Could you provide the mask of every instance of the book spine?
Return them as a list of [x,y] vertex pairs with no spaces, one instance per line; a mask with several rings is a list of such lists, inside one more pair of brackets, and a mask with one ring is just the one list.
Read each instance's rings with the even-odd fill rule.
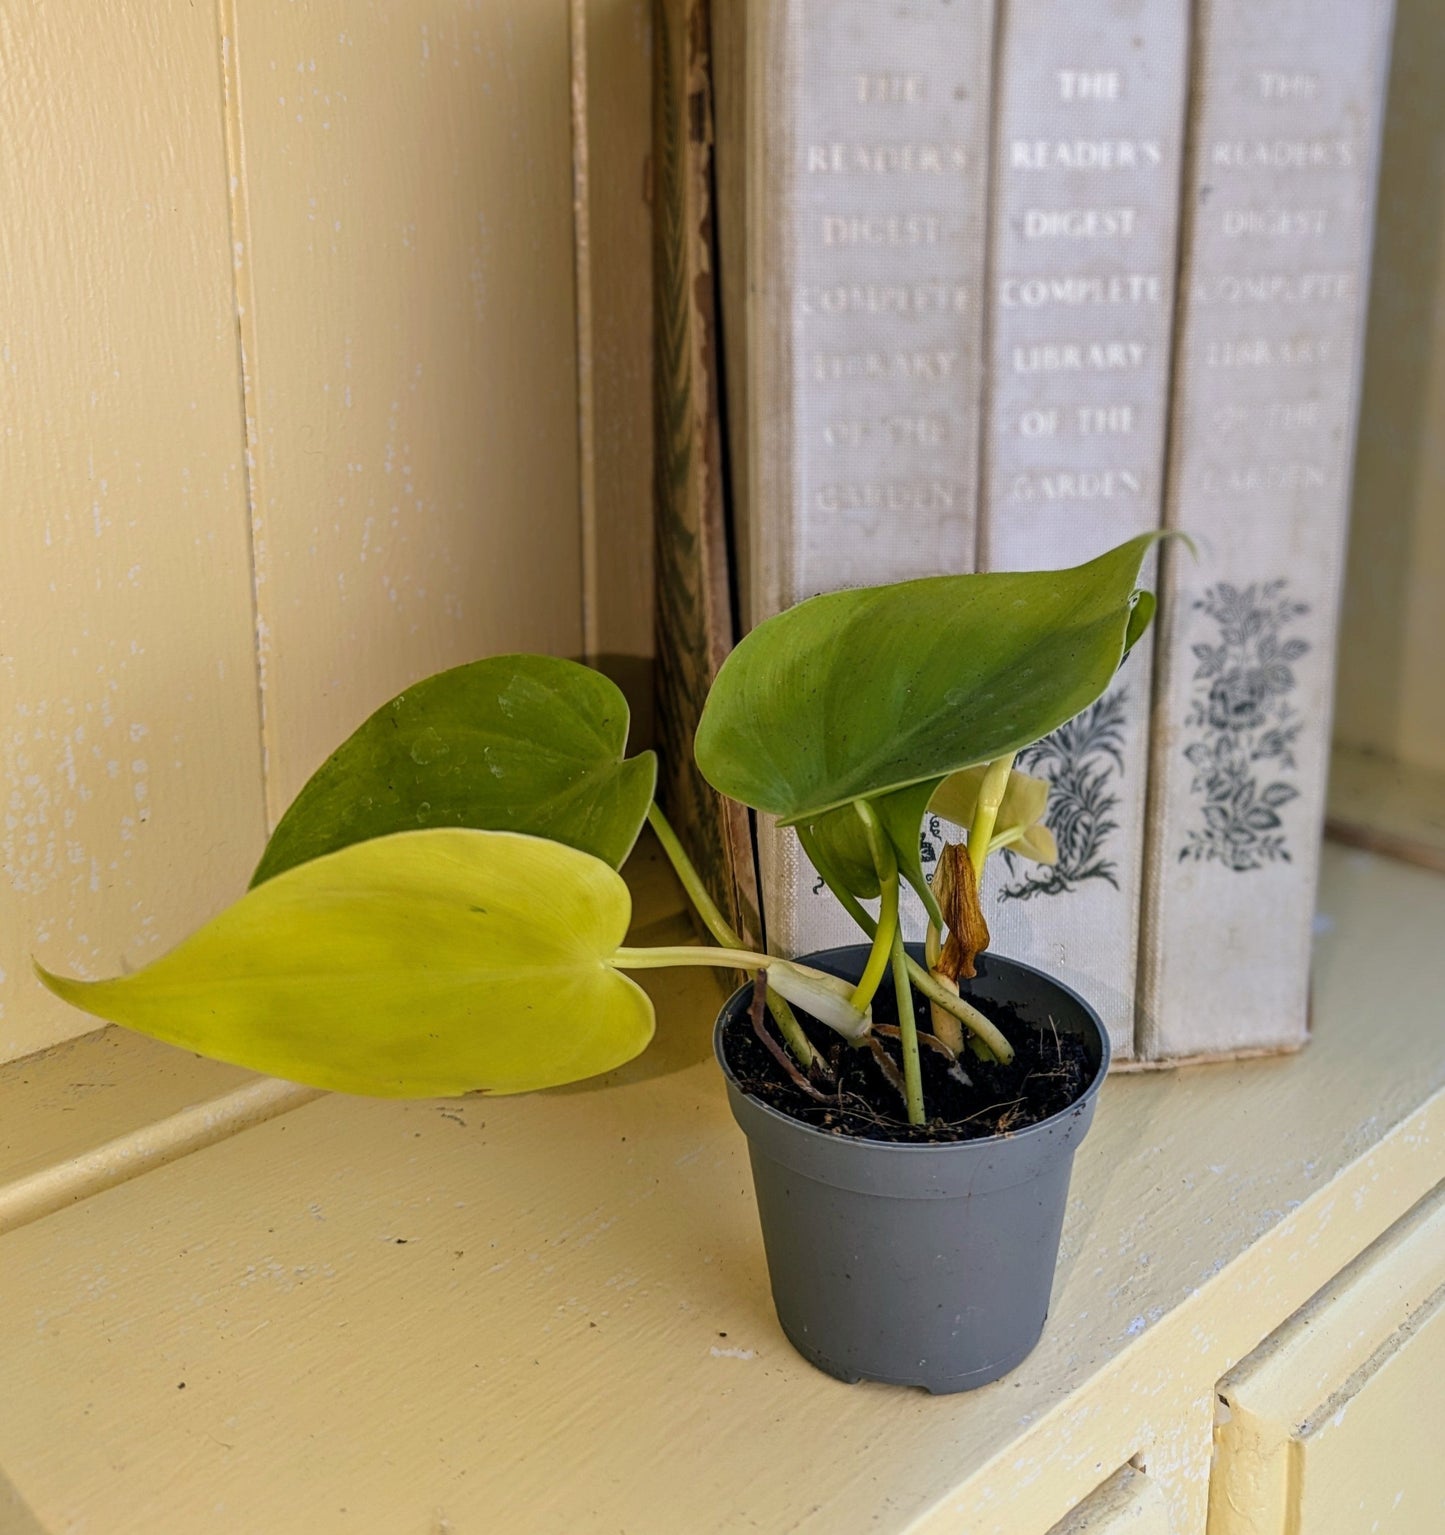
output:
[[[749,7],[746,148],[749,290],[746,390],[749,434],[747,619],[751,624],[818,592],[972,568],[975,557],[981,325],[993,23],[993,0],[902,0],[884,7],[875,0],[755,0]],[[759,861],[769,943],[787,953],[855,939],[857,932],[818,885],[792,834],[763,821],[759,828]],[[912,908],[912,927],[921,935],[921,910]]]
[[1391,23],[1390,0],[1200,0],[1196,22],[1167,518],[1195,539],[1199,558],[1174,545],[1163,557],[1141,973],[1142,1053],[1153,1059],[1291,1046],[1305,1038],[1312,919],[1323,811],[1340,577],[1343,561],[1377,155]]
[[[980,569],[1022,570],[1076,565],[1163,522],[1163,479],[1189,35],[1188,0],[1137,0],[1126,7],[1073,0],[1002,0],[995,121],[988,316],[988,381],[979,536]],[[1059,846],[1059,861],[1049,868],[1004,855],[991,860],[983,894],[994,950],[1045,969],[1082,991],[1102,1012],[1118,1059],[1133,1055],[1150,699],[1149,655],[1141,645],[1106,696],[1047,740],[1020,753],[1016,766],[1051,781],[1048,820]]]

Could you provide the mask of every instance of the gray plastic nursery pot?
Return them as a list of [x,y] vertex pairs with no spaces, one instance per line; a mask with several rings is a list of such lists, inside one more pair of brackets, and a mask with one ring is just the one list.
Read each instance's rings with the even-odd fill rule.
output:
[[[724,1031],[751,1003],[751,982],[729,998],[713,1038],[734,1116],[747,1138],[772,1291],[779,1322],[794,1348],[821,1370],[850,1383],[865,1379],[950,1393],[981,1387],[1015,1368],[1035,1347],[1046,1321],[1074,1153],[1088,1130],[1110,1057],[1107,1034],[1094,1010],[1073,991],[1027,965],[984,953],[964,994],[986,1010],[990,1001],[1011,1003],[1027,1021],[1047,1022],[1081,1037],[1094,1071],[1085,1093],[1066,1110],[1015,1134],[938,1145],[892,1144],[824,1133],[761,1103],[741,1090],[724,1055]],[[804,956],[818,968],[856,980],[869,951],[861,945]]]

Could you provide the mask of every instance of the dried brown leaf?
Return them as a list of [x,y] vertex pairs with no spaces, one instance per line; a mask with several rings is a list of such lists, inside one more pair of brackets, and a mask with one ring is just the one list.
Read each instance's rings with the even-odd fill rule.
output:
[[973,978],[975,974],[975,956],[989,947],[990,935],[981,908],[977,879],[964,844],[947,844],[941,849],[939,867],[933,884],[948,931],[936,971],[954,981]]

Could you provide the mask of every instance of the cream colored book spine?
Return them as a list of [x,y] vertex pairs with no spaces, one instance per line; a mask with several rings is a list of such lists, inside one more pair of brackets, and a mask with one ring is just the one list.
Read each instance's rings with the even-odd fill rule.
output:
[[[718,180],[734,506],[745,627],[818,592],[972,568],[975,560],[982,309],[994,0],[731,0],[717,9]],[[818,885],[791,832],[763,823],[757,830],[765,923],[771,946],[788,953],[856,939],[858,933]],[[912,907],[912,929],[921,935],[921,911]]]
[[[1161,523],[1189,31],[1188,0],[1138,0],[1127,6],[1075,0],[1000,0],[986,334],[988,360],[979,537],[980,568],[1010,570],[1073,566]],[[994,950],[1048,969],[1087,996],[1105,1018],[1117,1059],[1132,1057],[1149,731],[1150,656],[1141,645],[1106,696],[1046,741],[1020,754],[1018,766],[1051,781],[1049,817],[1061,854],[1052,868],[998,856],[990,864],[983,897]]]
[[1392,14],[1389,0],[1198,0],[1167,504],[1167,521],[1193,535],[1199,558],[1174,545],[1163,560],[1141,973],[1142,1055],[1151,1059],[1290,1048],[1306,1037],[1311,933],[1326,775],[1339,588],[1343,560],[1379,138]]

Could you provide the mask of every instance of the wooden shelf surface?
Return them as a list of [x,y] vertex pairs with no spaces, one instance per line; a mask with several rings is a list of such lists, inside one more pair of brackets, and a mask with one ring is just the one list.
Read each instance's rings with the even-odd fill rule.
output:
[[1445,872],[1445,774],[1371,753],[1337,746],[1332,753],[1328,791],[1327,830],[1334,839]]
[[[0,1239],[0,1345],[10,1388],[0,1394],[0,1484],[39,1532],[92,1529],[114,1535],[400,1532],[893,1532],[1042,1532],[1118,1468],[1187,1419],[1201,1435],[1203,1465],[1150,1464],[1177,1510],[1202,1508],[1213,1382],[1445,1175],[1445,877],[1352,849],[1327,847],[1316,965],[1314,1041],[1299,1055],[1111,1079],[1076,1167],[1050,1321],[1037,1352],[1008,1379],[959,1398],[830,1381],[791,1352],[771,1313],[743,1140],[729,1118],[708,1041],[721,991],[707,972],[650,973],[660,1028],[648,1055],[601,1082],[528,1097],[405,1104],[323,1096],[16,1228]],[[638,913],[652,938],[683,931],[675,889],[651,850],[639,865]]]

